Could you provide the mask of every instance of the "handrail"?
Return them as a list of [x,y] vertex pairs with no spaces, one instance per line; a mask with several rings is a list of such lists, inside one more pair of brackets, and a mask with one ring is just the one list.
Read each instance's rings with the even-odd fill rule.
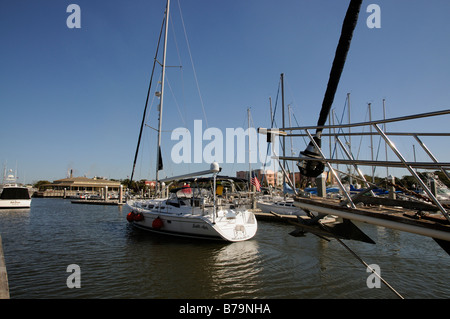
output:
[[388,123],[402,121],[422,118],[429,117],[438,116],[450,114],[450,108],[445,110],[437,111],[399,117],[387,119],[356,123],[344,124],[331,125],[323,126],[311,126],[295,127],[279,128],[280,131],[307,130],[316,129],[344,128],[363,126]]
[[[420,168],[423,169],[440,169],[450,180],[450,174],[446,171],[450,169],[450,162],[439,162],[425,145],[419,138],[419,136],[450,136],[450,133],[434,133],[384,132],[378,124],[382,124],[423,118],[450,114],[450,109],[445,110],[380,120],[349,124],[345,124],[322,126],[312,126],[281,128],[273,133],[271,130],[261,129],[257,130],[262,134],[274,134],[290,136],[308,136],[318,152],[317,156],[309,156],[301,154],[297,157],[276,156],[277,159],[299,161],[299,163],[306,161],[321,162],[328,166],[329,170],[335,177],[340,187],[343,191],[347,198],[349,203],[354,206],[349,195],[344,188],[338,176],[331,165],[334,164],[340,164],[353,165],[358,170],[357,165],[396,167],[406,168],[414,177],[424,190],[430,199],[439,209],[446,219],[450,222],[450,215],[431,191],[420,178],[414,169]],[[361,133],[339,132],[324,134],[320,134],[323,136],[333,136],[338,140],[338,136],[353,135],[378,135],[384,139],[386,143],[396,155],[400,161],[355,160],[345,148],[342,142],[339,143],[346,153],[349,159],[328,159],[322,152],[320,147],[316,142],[310,132],[310,130],[315,129],[319,131],[327,129],[340,129],[361,126],[368,126],[375,128],[377,132]],[[418,141],[420,145],[432,160],[432,162],[411,162],[407,161],[389,138],[388,135],[405,136],[412,136]],[[294,130],[303,130],[306,134],[292,134]],[[285,132],[291,131],[291,135]]]
[[[421,136],[444,137],[450,137],[450,133],[444,132],[440,133],[432,132],[385,132],[386,135],[391,136]],[[350,132],[340,131],[342,132],[330,133],[324,133],[320,136],[324,137],[327,136],[327,137],[342,136],[376,136],[380,135],[376,132]],[[304,137],[309,136],[305,133],[288,134],[288,133],[284,136],[291,137]],[[285,129],[286,132],[290,129]]]
[[[313,161],[328,162],[332,164],[336,164],[353,165],[353,164],[365,166],[372,166],[389,167],[402,168],[406,167],[404,163],[399,161],[385,161],[375,160],[339,159],[322,158],[316,157],[312,157],[278,156],[272,156],[272,158],[277,159],[291,161],[296,161],[300,160]],[[450,170],[450,162],[406,162],[406,164],[414,168],[421,169],[437,169],[441,168]]]

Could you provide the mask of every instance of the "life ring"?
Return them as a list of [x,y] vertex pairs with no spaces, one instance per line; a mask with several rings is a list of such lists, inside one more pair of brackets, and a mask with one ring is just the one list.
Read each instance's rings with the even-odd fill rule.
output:
[[136,214],[133,212],[129,212],[131,213],[128,213],[126,218],[128,222],[130,222],[134,221],[134,218]]
[[161,220],[158,216],[157,218],[154,219],[152,223],[152,228],[159,230],[161,227],[162,229],[163,223],[162,218]]

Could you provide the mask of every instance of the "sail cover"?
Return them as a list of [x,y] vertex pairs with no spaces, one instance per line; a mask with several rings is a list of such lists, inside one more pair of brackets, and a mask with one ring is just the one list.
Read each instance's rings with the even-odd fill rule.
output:
[[[353,36],[353,32],[356,26],[362,1],[363,0],[351,0],[345,16],[339,40],[331,70],[318,121],[316,126],[321,126],[325,125],[330,110],[334,100],[335,95],[346,60],[347,54],[349,50],[351,41]],[[301,159],[297,164],[302,175],[310,177],[316,177],[324,171],[324,164],[318,161],[304,160]],[[300,152],[300,158],[308,157],[317,158],[319,157],[319,153],[313,142],[310,142],[305,151]],[[321,140],[322,128],[317,128],[314,140],[319,147],[321,147]]]

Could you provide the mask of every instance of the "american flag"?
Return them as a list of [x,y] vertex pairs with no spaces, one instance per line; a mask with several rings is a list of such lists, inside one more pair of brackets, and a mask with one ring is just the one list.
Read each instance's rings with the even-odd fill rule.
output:
[[251,184],[255,186],[257,191],[259,192],[261,191],[261,187],[259,182],[254,172],[252,172]]

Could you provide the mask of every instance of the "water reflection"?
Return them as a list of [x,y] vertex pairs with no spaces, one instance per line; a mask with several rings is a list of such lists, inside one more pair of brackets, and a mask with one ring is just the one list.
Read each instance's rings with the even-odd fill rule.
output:
[[22,209],[0,209],[0,216],[3,220],[7,220],[14,223],[14,219],[17,220],[25,221],[29,218],[30,214],[30,208],[24,208]]
[[254,297],[256,293],[260,290],[262,278],[259,275],[262,270],[262,262],[260,257],[259,246],[255,240],[232,243],[216,251],[211,264],[211,288],[219,298],[233,298],[238,297],[249,298]]
[[[327,242],[311,234],[297,239],[287,234],[293,230],[293,226],[260,222],[257,235],[250,241],[231,243],[216,242],[157,235],[134,228],[127,223],[125,217],[127,212],[114,206],[75,205],[61,199],[33,199],[31,210],[0,211],[0,232],[2,236],[9,281],[11,298],[243,298],[396,298],[385,286],[380,289],[368,289],[366,284],[367,274],[365,268],[335,240]],[[446,271],[450,265],[450,258],[431,239],[362,224],[357,225],[378,243],[373,245],[351,241],[345,243],[368,263],[377,263],[381,268],[382,276],[398,291],[407,298],[445,298],[449,292],[450,275]],[[81,267],[81,289],[67,289],[67,266],[73,262]]]

